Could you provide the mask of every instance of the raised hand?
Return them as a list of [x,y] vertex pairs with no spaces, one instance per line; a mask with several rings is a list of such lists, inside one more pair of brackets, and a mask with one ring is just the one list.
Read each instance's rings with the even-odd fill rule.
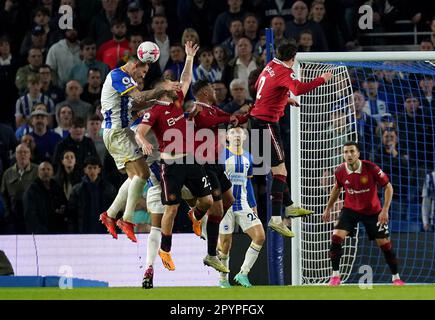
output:
[[328,72],[324,73],[320,76],[324,78],[325,82],[327,82],[333,77],[332,73]]
[[199,48],[199,45],[197,44],[193,44],[193,42],[191,41],[187,41],[185,45],[185,51],[187,56],[194,57],[196,54]]

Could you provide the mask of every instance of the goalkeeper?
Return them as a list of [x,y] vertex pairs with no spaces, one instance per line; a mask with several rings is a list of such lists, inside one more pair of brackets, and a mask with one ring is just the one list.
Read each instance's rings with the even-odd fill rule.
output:
[[[394,285],[404,285],[404,282],[400,279],[398,271],[398,263],[389,238],[388,221],[388,213],[393,193],[393,188],[387,175],[376,165],[369,161],[363,160],[359,160],[360,153],[357,143],[353,142],[346,142],[343,147],[343,155],[345,162],[339,166],[335,171],[336,182],[331,192],[327,206],[323,214],[323,219],[326,223],[331,217],[330,212],[338,198],[343,187],[345,190],[345,196],[344,205],[338,220],[335,225],[331,239],[331,243],[329,255],[332,263],[333,273],[329,283],[330,286],[336,286],[340,285],[341,281],[339,273],[339,266],[342,253],[342,245],[346,236],[353,236],[354,232],[357,227],[359,222],[363,224],[370,240],[375,240],[385,256],[386,261],[392,273],[392,281]],[[377,194],[377,185],[382,186],[385,190],[384,204],[381,208],[381,203]]]

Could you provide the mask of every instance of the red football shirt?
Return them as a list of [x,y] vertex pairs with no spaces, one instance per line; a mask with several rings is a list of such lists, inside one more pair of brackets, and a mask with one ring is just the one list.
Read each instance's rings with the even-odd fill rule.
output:
[[350,171],[348,168],[346,163],[341,164],[335,171],[336,185],[345,189],[345,196],[344,207],[352,210],[360,214],[371,215],[379,213],[382,208],[377,192],[377,186],[378,184],[383,187],[389,183],[389,178],[377,165],[369,161],[361,160],[361,164],[359,169],[355,171]]
[[284,111],[286,106],[289,95],[289,90],[295,95],[299,95],[304,94],[314,89],[324,83],[326,81],[321,77],[319,77],[310,82],[304,83],[296,80],[296,76],[292,69],[287,67],[279,60],[275,58],[267,64],[258,78],[255,86],[257,93],[256,100],[253,108],[251,111],[251,115],[259,119],[270,122],[278,122],[280,118],[284,115]]
[[[202,129],[209,130],[213,131],[213,145],[210,145],[210,141],[204,137],[202,141],[195,141],[196,148],[199,147],[205,152],[200,152],[196,149],[196,155],[199,161],[205,161],[208,163],[216,163],[216,161],[220,152],[223,148],[219,142],[219,124],[229,123],[231,115],[214,106],[208,105],[204,103],[197,102],[195,103],[203,108],[194,118],[195,126],[195,132]],[[209,148],[213,148],[214,152],[210,152]]]
[[145,124],[150,125],[158,140],[159,144],[159,149],[161,153],[178,154],[194,154],[194,144],[185,142],[194,140],[193,122],[189,120],[190,126],[189,126],[182,107],[184,96],[180,90],[178,93],[178,100],[172,103],[159,102],[145,112],[142,119],[142,123]]

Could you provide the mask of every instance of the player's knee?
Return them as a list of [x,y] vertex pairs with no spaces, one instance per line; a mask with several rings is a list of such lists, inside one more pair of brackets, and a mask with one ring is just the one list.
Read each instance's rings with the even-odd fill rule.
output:
[[203,211],[207,211],[213,204],[213,199],[211,195],[207,196],[201,198],[198,198],[198,205]]
[[[378,246],[379,244],[380,249],[384,252],[391,251],[392,249],[392,245],[391,241],[384,239],[378,239]],[[385,240],[383,241],[379,241],[380,240]]]
[[253,240],[254,243],[258,245],[263,245],[265,241],[265,233],[263,232],[258,232],[257,234],[256,232],[255,238]]

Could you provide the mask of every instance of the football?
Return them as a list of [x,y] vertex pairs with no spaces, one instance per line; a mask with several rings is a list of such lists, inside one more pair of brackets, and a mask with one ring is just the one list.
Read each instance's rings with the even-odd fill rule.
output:
[[144,63],[152,63],[156,62],[159,58],[160,54],[160,50],[156,43],[148,41],[145,41],[139,45],[137,51],[137,55],[140,61]]

